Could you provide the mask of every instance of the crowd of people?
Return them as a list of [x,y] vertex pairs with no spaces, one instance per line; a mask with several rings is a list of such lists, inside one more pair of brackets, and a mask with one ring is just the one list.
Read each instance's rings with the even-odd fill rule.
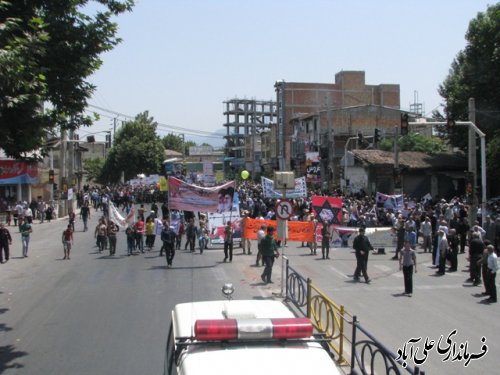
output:
[[[416,269],[416,249],[419,245],[425,253],[429,252],[438,275],[457,271],[458,255],[468,250],[470,277],[468,281],[476,285],[483,283],[490,302],[496,302],[496,289],[492,280],[494,258],[500,250],[500,207],[496,205],[489,206],[483,226],[479,221],[469,224],[469,207],[463,197],[455,197],[448,201],[442,199],[430,200],[405,198],[401,207],[390,209],[377,206],[374,196],[363,194],[344,196],[337,192],[330,195],[342,197],[342,226],[359,228],[359,234],[353,241],[357,262],[354,279],[358,280],[362,274],[366,282],[370,282],[367,272],[368,255],[373,249],[364,231],[367,227],[387,226],[392,228],[396,241],[394,259],[399,261],[405,276],[405,291],[408,296],[412,294],[411,275]],[[111,256],[116,254],[116,237],[120,227],[108,217],[111,202],[127,216],[137,204],[136,220],[125,229],[128,255],[151,250],[158,235],[162,242],[160,256],[166,255],[167,265],[171,266],[176,250],[180,249],[184,237],[185,248],[195,252],[196,244],[201,252],[208,247],[210,232],[206,214],[198,213],[198,221],[194,212],[170,212],[166,195],[155,185],[134,187],[122,185],[109,187],[95,187],[85,186],[76,196],[84,231],[87,231],[92,208],[101,216],[94,232],[99,253],[108,248]],[[0,228],[0,262],[8,261],[12,238],[7,228],[13,223],[22,235],[23,257],[27,257],[30,236],[34,220],[49,221],[54,218],[53,205],[47,205],[40,197],[31,203],[19,202],[7,214],[5,221]],[[274,211],[277,199],[265,197],[261,184],[242,182],[235,188],[239,198],[239,211],[243,217],[276,219]],[[270,282],[272,265],[279,243],[273,244],[266,238],[275,228],[261,228],[258,234],[256,266],[261,262],[266,267],[262,277],[265,282]],[[290,220],[318,222],[313,213],[312,196],[325,195],[320,190],[311,190],[306,197],[291,199],[295,211]],[[63,233],[64,258],[69,260],[76,216],[74,212],[70,212],[68,226]],[[232,262],[234,229],[229,221],[224,230],[224,261]],[[331,242],[331,233],[326,225],[322,229],[321,252],[323,259],[328,259]],[[243,237],[242,242],[243,251],[251,255],[251,242]],[[308,244],[312,254],[316,254],[316,239]],[[173,218],[181,224],[175,227],[170,224]],[[145,204],[152,208],[146,213]],[[477,211],[479,219],[483,213]]]

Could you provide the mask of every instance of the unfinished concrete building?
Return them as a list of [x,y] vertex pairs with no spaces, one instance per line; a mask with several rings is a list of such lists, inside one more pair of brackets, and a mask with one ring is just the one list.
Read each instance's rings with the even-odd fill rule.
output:
[[226,122],[223,124],[226,128],[226,140],[224,164],[226,177],[237,175],[240,171],[246,169],[251,173],[251,178],[255,178],[261,171],[260,135],[270,129],[270,124],[274,123],[276,119],[276,101],[263,101],[252,99],[232,99],[224,102]]

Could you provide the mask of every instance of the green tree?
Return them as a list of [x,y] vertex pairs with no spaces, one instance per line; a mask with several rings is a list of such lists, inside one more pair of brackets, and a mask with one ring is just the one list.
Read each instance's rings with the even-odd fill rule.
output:
[[83,170],[87,180],[91,182],[98,182],[98,183],[102,182],[100,178],[102,175],[103,169],[105,162],[105,158],[95,157],[97,158],[85,159],[83,162]]
[[[465,49],[459,52],[452,63],[450,71],[444,82],[440,86],[438,92],[446,100],[445,113],[457,120],[468,120],[468,98],[475,98],[477,111],[476,121],[478,126],[489,135],[493,135],[499,118],[500,87],[500,3],[488,7],[486,13],[479,13],[475,19],[471,20],[465,36],[467,43]],[[456,137],[452,137],[453,145],[465,147],[464,143],[467,139],[460,141],[463,136],[456,131]]]
[[179,135],[176,135],[172,133],[170,133],[162,138],[161,140],[165,149],[168,150],[173,150],[182,153],[183,145],[183,137]]
[[92,124],[92,117],[84,114],[87,103],[95,88],[87,79],[102,65],[99,55],[112,49],[120,40],[117,36],[117,24],[111,21],[112,17],[132,9],[133,0],[94,0],[100,6],[93,16],[85,12],[89,4],[89,0],[41,0],[33,1],[1,0],[0,5],[0,128],[2,132],[0,139],[0,147],[11,157],[22,157],[24,153],[42,147],[51,132],[60,127],[68,129]]
[[[428,154],[434,154],[442,152],[445,150],[445,147],[442,140],[438,137],[426,137],[419,134],[410,132],[406,135],[402,137],[398,141],[398,147],[400,151],[413,151],[422,152]],[[381,141],[379,146],[381,150],[388,151],[393,151],[394,147],[394,140],[391,138],[386,138]]]
[[133,121],[125,122],[123,126],[117,131],[115,138],[115,142],[104,165],[101,180],[108,182],[118,182],[122,171],[126,180],[137,177],[135,176],[140,173],[149,174],[159,174],[161,171],[161,164],[164,159],[164,147],[162,142],[156,133],[157,124],[147,111],[137,115]]
[[[486,140],[489,144],[487,148],[487,154],[489,181],[496,180],[500,177],[500,169],[491,167],[494,163],[498,163],[498,151],[493,145],[500,145],[500,135],[497,125],[500,119],[500,3],[488,7],[485,13],[479,13],[475,19],[471,20],[465,36],[467,43],[465,49],[459,52],[451,65],[450,72],[439,88],[439,93],[446,100],[445,113],[457,120],[468,120],[468,98],[474,98],[476,105],[476,124],[486,135]],[[456,127],[450,136],[450,144],[467,150],[467,127]]]

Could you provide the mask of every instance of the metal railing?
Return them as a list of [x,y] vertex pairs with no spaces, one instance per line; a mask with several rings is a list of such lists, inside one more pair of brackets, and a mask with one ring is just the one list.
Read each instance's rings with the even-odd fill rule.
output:
[[[286,270],[285,299],[293,304],[301,313],[309,318],[317,331],[327,339],[329,339],[328,346],[337,356],[337,363],[342,366],[350,366],[352,374],[389,374],[400,375],[406,373],[417,375],[425,375],[418,367],[413,368],[409,366],[403,367],[401,360],[396,360],[397,356],[387,348],[364,328],[360,324],[356,316],[353,316],[346,311],[344,306],[336,303],[323,293],[320,289],[313,285],[312,280],[303,276],[289,264],[289,259],[285,257],[286,264]],[[360,339],[361,332],[364,336]],[[348,330],[350,325],[352,331]]]
[[346,318],[353,318],[345,310],[344,305],[338,305],[327,296],[313,284],[311,279],[306,279],[288,264],[290,260],[286,259],[286,282],[285,295],[286,299],[290,301],[305,315],[311,320],[317,331],[321,333],[325,338],[331,340],[327,343],[331,349],[338,357],[337,361],[339,365],[349,365],[348,356],[345,351],[346,347],[345,342],[350,343],[350,337],[345,333]]
[[[352,322],[351,375],[358,374],[357,367],[363,375],[372,374],[389,374],[400,375],[406,373],[416,375],[422,375],[426,374],[417,367],[413,368],[406,365],[404,368],[401,360],[396,360],[397,356],[361,326],[355,315]],[[359,333],[363,333],[365,337],[361,339],[358,336]]]

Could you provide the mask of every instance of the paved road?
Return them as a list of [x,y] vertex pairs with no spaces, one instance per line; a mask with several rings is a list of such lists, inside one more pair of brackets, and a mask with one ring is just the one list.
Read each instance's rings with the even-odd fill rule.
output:
[[[273,275],[275,284],[265,285],[259,280],[262,269],[254,266],[255,256],[241,255],[241,249],[236,249],[233,263],[222,263],[223,254],[220,248],[208,250],[203,254],[177,251],[173,269],[167,269],[165,259],[158,257],[159,241],[152,252],[126,257],[125,233],[119,232],[117,256],[97,253],[92,232],[81,232],[82,224],[78,221],[72,260],[62,260],[61,233],[68,221],[61,221],[34,225],[29,259],[22,259],[18,232],[10,227],[15,239],[10,262],[0,266],[0,374],[162,374],[163,355],[170,311],[176,303],[197,300],[219,299],[222,284],[231,280],[236,286],[235,298],[276,298],[280,291],[280,261],[276,264]],[[483,289],[466,284],[465,257],[461,255],[459,272],[436,278],[428,254],[419,254],[419,273],[414,277],[415,290],[413,298],[402,296],[403,280],[395,261],[390,260],[391,254],[370,256],[369,273],[373,281],[370,285],[352,282],[352,272],[355,266],[354,254],[348,249],[333,249],[330,261],[309,255],[308,249],[291,244],[284,250],[292,265],[338,303],[344,304],[349,312],[358,316],[364,326],[395,353],[411,337],[438,339],[457,329],[454,342],[468,342],[470,352],[479,353],[483,334],[489,349],[486,356],[464,367],[462,362],[442,362],[443,357],[432,349],[422,368],[429,374],[491,373],[497,364],[496,353],[499,349],[500,323],[497,306],[481,304],[478,295]],[[93,212],[91,228],[95,226],[97,216]]]

